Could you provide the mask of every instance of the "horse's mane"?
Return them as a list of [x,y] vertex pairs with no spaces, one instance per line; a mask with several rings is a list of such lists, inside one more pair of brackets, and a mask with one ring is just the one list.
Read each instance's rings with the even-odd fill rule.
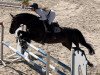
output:
[[29,16],[38,18],[39,17],[30,13],[21,13],[16,15],[15,16],[15,17],[24,16]]
[[25,21],[25,18],[27,20],[28,19],[33,20],[31,19],[35,20],[38,20],[39,18],[39,17],[33,14],[27,13],[22,13],[15,15],[13,19],[16,19],[17,17],[17,19]]
[[[36,24],[36,22],[39,22],[39,17],[33,14],[27,13],[20,13],[16,15],[12,18],[12,24],[16,24],[16,25],[22,24],[27,25],[31,24],[32,25]],[[17,22],[18,23],[16,23],[16,22]]]

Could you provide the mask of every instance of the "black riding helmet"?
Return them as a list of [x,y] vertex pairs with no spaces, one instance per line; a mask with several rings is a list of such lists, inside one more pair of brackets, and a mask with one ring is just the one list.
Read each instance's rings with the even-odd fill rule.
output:
[[31,8],[38,9],[38,4],[36,3],[32,3],[34,4],[30,5]]

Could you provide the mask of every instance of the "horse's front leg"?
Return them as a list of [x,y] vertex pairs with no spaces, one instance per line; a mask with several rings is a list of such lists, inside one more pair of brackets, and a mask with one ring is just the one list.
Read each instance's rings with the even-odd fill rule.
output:
[[28,48],[28,46],[27,41],[26,41],[22,39],[21,44],[22,50],[22,54],[24,54],[24,53]]
[[21,55],[22,53],[23,55],[28,47],[27,42],[20,38],[18,38],[18,42],[17,42],[20,48]]
[[28,33],[24,31],[19,31],[18,34],[18,38],[21,48],[21,52],[23,55],[28,47],[27,41],[29,44],[31,41],[28,37]]

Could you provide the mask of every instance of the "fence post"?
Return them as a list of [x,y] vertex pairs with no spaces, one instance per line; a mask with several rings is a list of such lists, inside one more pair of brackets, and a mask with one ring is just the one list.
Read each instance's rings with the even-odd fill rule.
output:
[[73,48],[76,46],[72,43],[71,56],[71,75],[75,75],[75,65],[74,62],[75,64],[75,60],[74,56],[75,52]]
[[[81,74],[82,73],[82,75],[88,75],[87,74],[87,60],[85,54],[82,55],[83,51],[81,49],[77,49],[73,43],[72,45],[72,49],[71,50],[72,54],[70,55],[72,55],[71,60],[71,75],[81,75]],[[80,74],[80,70],[80,68],[82,72],[81,72]]]
[[50,52],[47,52],[47,56],[46,57],[47,61],[46,68],[46,75],[49,75],[49,71],[50,67],[49,69],[50,59]]
[[0,59],[3,60],[3,44],[2,44],[4,31],[3,23],[2,22],[0,23],[1,27],[1,55]]
[[1,63],[5,66],[7,65],[4,63],[3,54],[3,45],[2,41],[4,40],[4,29],[3,22],[0,22],[1,28],[1,47],[0,51],[1,49],[0,59]]

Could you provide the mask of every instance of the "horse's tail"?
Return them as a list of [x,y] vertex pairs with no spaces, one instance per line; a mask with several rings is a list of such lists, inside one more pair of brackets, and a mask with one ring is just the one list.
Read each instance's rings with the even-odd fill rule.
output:
[[89,53],[92,54],[90,55],[95,54],[94,50],[91,45],[92,44],[87,43],[82,33],[78,30],[76,31],[78,31],[79,39],[79,43],[86,47],[89,51]]

